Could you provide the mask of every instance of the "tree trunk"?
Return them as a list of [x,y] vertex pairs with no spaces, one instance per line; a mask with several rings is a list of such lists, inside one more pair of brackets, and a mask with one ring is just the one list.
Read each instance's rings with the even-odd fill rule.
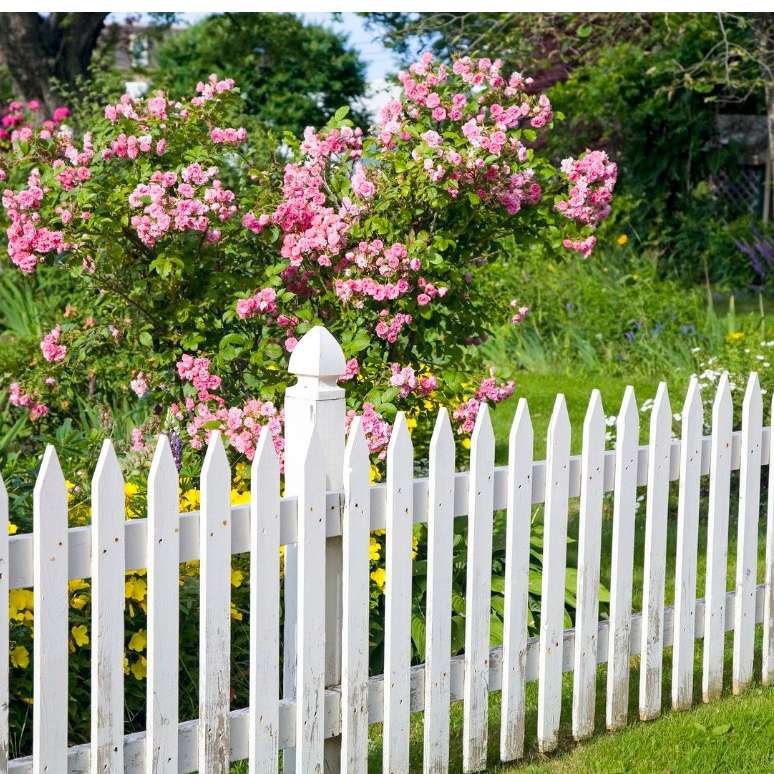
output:
[[753,30],[756,42],[757,54],[756,58],[764,88],[766,105],[768,147],[768,168],[766,178],[768,182],[768,189],[764,198],[766,209],[763,219],[768,220],[771,216],[771,211],[774,207],[774,14],[768,13],[757,13],[752,15],[753,19]]
[[91,58],[108,13],[52,13],[45,17],[35,13],[3,13],[0,28],[0,44],[17,95],[26,100],[40,100],[51,112],[58,101],[53,79],[65,85],[72,85],[78,76],[86,75]]

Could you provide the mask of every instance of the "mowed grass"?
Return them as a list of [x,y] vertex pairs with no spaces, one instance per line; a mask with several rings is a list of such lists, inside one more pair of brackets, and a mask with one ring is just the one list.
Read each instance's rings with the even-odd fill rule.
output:
[[[528,683],[526,695],[526,729],[524,758],[518,762],[503,765],[499,761],[500,693],[491,694],[489,707],[488,772],[517,772],[525,774],[564,772],[611,774],[669,772],[774,772],[774,687],[763,687],[756,680],[742,696],[730,696],[730,681],[733,634],[726,636],[724,697],[705,706],[701,701],[701,641],[696,642],[694,681],[694,708],[683,713],[670,710],[672,648],[665,648],[662,702],[663,714],[658,720],[645,723],[638,720],[639,658],[631,658],[629,726],[616,732],[605,731],[606,668],[603,664],[598,671],[596,702],[596,733],[584,742],[574,742],[571,730],[572,698],[572,674],[564,675],[559,748],[551,756],[538,753],[536,735],[538,683]],[[450,719],[450,774],[462,774],[462,703],[452,704]],[[419,713],[412,716],[410,751],[410,772],[422,772],[423,716]],[[368,772],[382,772],[382,725],[371,726]],[[760,629],[759,625],[756,650],[755,675],[760,676]]]

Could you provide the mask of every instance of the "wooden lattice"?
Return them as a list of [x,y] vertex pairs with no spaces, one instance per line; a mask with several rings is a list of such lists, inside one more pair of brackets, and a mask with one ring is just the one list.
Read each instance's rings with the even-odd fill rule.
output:
[[735,212],[762,215],[764,198],[765,174],[765,167],[761,165],[744,165],[739,167],[732,173],[721,169],[714,180],[716,195]]

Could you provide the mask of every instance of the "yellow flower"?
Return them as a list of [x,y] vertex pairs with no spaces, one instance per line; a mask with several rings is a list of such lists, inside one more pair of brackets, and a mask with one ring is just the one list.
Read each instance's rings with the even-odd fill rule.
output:
[[200,491],[197,489],[189,489],[183,493],[180,499],[180,510],[183,512],[194,511],[199,509],[200,505]]
[[72,498],[72,493],[75,487],[75,483],[69,480],[65,481],[67,491],[67,495],[68,503]]
[[231,618],[234,620],[239,621],[243,621],[243,615],[241,611],[236,608],[232,601],[230,610]]
[[22,645],[17,645],[10,651],[10,660],[13,667],[25,669],[30,665],[30,657],[28,649]]
[[128,657],[124,656],[124,674],[129,674],[129,661]]
[[146,598],[147,588],[146,582],[142,578],[136,577],[131,577],[125,581],[125,598],[141,602]]
[[386,579],[386,572],[384,568],[379,567],[370,573],[371,578],[380,590],[383,590],[385,585]]
[[137,652],[141,652],[145,650],[147,645],[147,635],[145,629],[140,629],[132,635],[128,644],[128,649]]
[[624,246],[628,243],[629,239],[627,234],[621,234],[617,237],[616,241],[619,246]]
[[249,504],[250,500],[250,494],[249,490],[241,492],[235,489],[231,489],[231,505],[238,505]]
[[726,337],[726,341],[730,343],[734,343],[743,340],[745,337],[745,333],[742,331],[734,331],[729,333]]
[[416,418],[412,417],[408,417],[406,423],[409,430],[413,429],[417,427],[417,422]]
[[232,569],[231,574],[231,585],[237,588],[241,586],[243,582],[244,578],[244,574],[241,570],[237,569]]
[[79,647],[89,644],[89,637],[87,629],[85,625],[76,625],[71,628],[72,637],[75,643]]
[[466,449],[470,449],[471,447],[471,440],[468,436],[462,440],[462,446]]
[[379,560],[381,555],[380,553],[381,549],[380,543],[375,539],[371,537],[369,545],[369,557],[370,561],[374,562]]
[[76,579],[68,581],[68,586],[70,593],[74,592],[89,589],[89,584],[85,580],[81,579]]
[[33,592],[27,589],[12,589],[9,595],[9,616],[11,620],[21,622],[33,620],[34,599]]
[[418,553],[419,541],[417,536],[413,534],[412,539],[412,559],[415,559]]
[[124,493],[127,498],[130,498],[138,494],[139,490],[139,486],[132,482],[126,482],[124,486]]
[[147,661],[144,656],[140,655],[136,661],[131,664],[130,669],[132,675],[138,680],[144,680],[147,674]]
[[370,483],[372,484],[379,481],[381,478],[381,474],[377,466],[371,464],[370,469]]
[[78,594],[73,597],[71,603],[71,607],[77,610],[79,610],[86,606],[89,601],[88,595],[82,594]]
[[14,524],[9,522],[8,527],[8,533],[9,535],[13,535],[17,533],[18,531],[18,526]]

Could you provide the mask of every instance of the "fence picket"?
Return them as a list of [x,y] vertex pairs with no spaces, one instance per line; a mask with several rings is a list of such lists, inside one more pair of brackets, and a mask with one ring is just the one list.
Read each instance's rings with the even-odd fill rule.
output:
[[[764,583],[764,595],[762,661],[762,681],[765,686],[774,683],[774,451],[770,442],[769,453],[767,520]],[[774,428],[774,397],[771,404],[770,427]]]
[[230,468],[219,432],[212,432],[201,472],[200,565],[199,721],[198,770],[214,774],[228,774],[230,758],[230,610],[231,540]]
[[67,771],[68,673],[68,538],[67,491],[64,478],[55,449],[50,444],[45,451],[33,495],[33,543],[34,585],[33,590],[35,618],[33,693],[33,774],[50,774]]
[[464,697],[463,720],[463,768],[466,773],[486,769],[489,675],[493,507],[493,484],[495,441],[487,403],[481,403],[471,439],[470,474],[468,493],[468,520]]
[[761,459],[762,425],[762,399],[757,373],[752,373],[749,378],[743,402],[742,417],[742,428],[736,573],[736,588],[732,672],[732,689],[735,694],[740,693],[749,683],[752,676],[755,633],[755,607]]
[[604,480],[605,418],[600,392],[593,389],[584,422],[583,436],[579,536],[578,545],[577,597],[573,689],[572,722],[574,738],[578,741],[593,734],[596,692],[601,533]]
[[678,503],[675,593],[672,680],[672,705],[675,710],[689,709],[692,705],[694,656],[696,584],[701,464],[701,451],[703,432],[703,408],[697,378],[692,376],[682,411],[682,431],[680,451],[680,478]]
[[547,444],[544,538],[542,572],[537,734],[540,752],[550,752],[557,746],[561,707],[566,551],[569,485],[570,425],[564,394],[556,398],[548,429]]
[[531,522],[533,430],[527,402],[523,397],[518,404],[510,430],[507,493],[506,549],[501,720],[500,759],[506,762],[522,757],[524,748],[526,663],[528,624],[530,528]]
[[344,480],[345,502],[342,528],[343,542],[342,669],[341,695],[342,699],[342,773],[347,774],[366,774],[368,763],[368,708],[370,583],[369,578],[370,504],[369,480],[370,476],[369,452],[360,417],[356,417],[351,425],[344,460]]
[[2,476],[0,474],[0,772],[7,772],[9,756],[9,576],[9,543],[8,539],[9,527],[8,495]]
[[710,459],[706,580],[703,655],[702,692],[704,702],[708,702],[720,695],[722,691],[725,635],[728,527],[729,514],[733,408],[728,375],[725,371],[719,381],[712,411],[712,435]]
[[147,715],[146,760],[145,769],[147,774],[175,774],[178,770],[178,741],[179,599],[179,566],[180,560],[178,482],[178,473],[167,436],[159,435],[148,478],[147,571]]
[[455,448],[453,434],[447,410],[440,408],[430,444],[428,488],[427,587],[425,678],[425,702],[423,770],[425,774],[442,774],[448,770],[449,756],[449,728],[452,568],[454,525],[454,488]]
[[609,619],[606,712],[606,727],[611,730],[623,727],[627,724],[629,696],[629,667],[632,607],[632,586],[638,467],[639,415],[634,389],[627,385],[616,422],[615,466],[610,604]]
[[404,414],[399,411],[392,432],[387,453],[387,499],[384,679],[384,741],[383,770],[392,774],[409,771],[411,616],[413,508],[413,447]]
[[93,774],[123,770],[124,702],[123,676],[125,556],[124,539],[124,484],[120,466],[111,441],[106,439],[103,444],[93,478],[92,489],[92,607],[91,630],[91,752],[90,769]]
[[279,738],[279,662],[280,536],[279,528],[280,494],[280,467],[270,431],[265,426],[261,433],[251,467],[250,518],[250,651],[248,751],[250,774],[275,774],[278,770]]
[[666,383],[662,382],[658,388],[652,411],[648,452],[648,470],[644,564],[643,617],[641,633],[641,658],[639,692],[639,712],[641,720],[648,720],[659,716],[661,707],[665,577],[670,455],[672,416]]
[[303,475],[298,497],[298,595],[297,684],[296,703],[295,770],[307,774],[322,774],[324,757],[323,713],[325,685],[325,473],[322,448],[317,431],[313,429],[304,454]]

